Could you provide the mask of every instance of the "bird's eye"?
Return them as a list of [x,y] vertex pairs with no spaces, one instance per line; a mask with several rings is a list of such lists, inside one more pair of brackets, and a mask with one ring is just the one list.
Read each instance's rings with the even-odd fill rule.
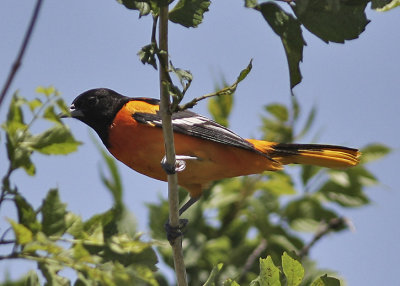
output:
[[89,97],[87,103],[87,104],[91,106],[96,105],[97,101],[97,98],[95,97]]

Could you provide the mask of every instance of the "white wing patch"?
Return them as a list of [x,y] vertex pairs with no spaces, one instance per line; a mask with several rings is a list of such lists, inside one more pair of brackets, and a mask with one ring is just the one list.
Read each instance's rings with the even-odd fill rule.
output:
[[203,124],[210,120],[207,120],[207,119],[200,116],[195,116],[197,117],[190,117],[174,119],[172,121],[173,124],[182,125],[187,125],[192,126],[198,124]]
[[[174,131],[180,133],[197,137],[206,140],[213,141],[219,143],[246,149],[251,151],[258,152],[253,145],[232,131],[214,121],[190,111],[186,110],[172,114],[172,123]],[[137,121],[142,123],[160,127],[162,126],[162,121],[159,114],[141,113],[137,112],[132,115]]]

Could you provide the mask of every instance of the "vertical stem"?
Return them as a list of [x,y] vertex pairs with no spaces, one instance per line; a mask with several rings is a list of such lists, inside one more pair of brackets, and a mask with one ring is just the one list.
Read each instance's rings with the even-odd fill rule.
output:
[[[167,164],[171,166],[175,166],[175,152],[173,131],[170,108],[170,100],[168,90],[168,70],[167,72],[168,64],[168,6],[167,1],[164,1],[164,6],[160,7],[159,26],[159,47],[162,52],[159,57],[160,63],[160,108],[165,146]],[[169,219],[169,224],[173,227],[179,227],[179,208],[178,185],[177,174],[169,175],[168,176]],[[184,263],[182,247],[182,237],[179,237],[171,242],[171,246],[173,250],[173,257],[178,286],[187,286],[186,270]]]

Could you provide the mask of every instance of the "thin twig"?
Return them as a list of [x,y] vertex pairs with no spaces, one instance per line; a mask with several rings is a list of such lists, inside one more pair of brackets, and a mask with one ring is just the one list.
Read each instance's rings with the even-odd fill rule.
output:
[[18,70],[22,63],[22,59],[32,34],[33,29],[37,21],[42,2],[42,0],[37,0],[35,8],[32,15],[30,23],[27,30],[19,52],[15,61],[11,68],[10,72],[0,95],[0,108],[1,106],[3,101],[12,82]]
[[0,240],[0,245],[8,244],[12,244],[16,243],[16,240]]
[[299,255],[300,259],[308,255],[310,250],[312,246],[326,235],[332,231],[335,230],[339,229],[345,226],[349,225],[348,219],[342,217],[340,218],[335,218],[331,219],[328,223],[324,223],[321,227],[315,234],[312,240],[302,248],[298,255]]
[[6,255],[0,255],[0,260],[11,259],[15,259],[22,258],[19,253],[17,253],[13,252],[13,253]]
[[[164,6],[160,7],[159,28],[159,42],[161,53],[157,53],[160,63],[160,108],[162,119],[162,123],[166,154],[166,163],[171,166],[175,166],[175,152],[173,131],[170,108],[170,100],[167,86],[170,82],[169,74],[167,70],[168,60],[168,6],[167,1],[164,1]],[[179,207],[178,184],[177,175],[168,175],[169,220],[170,227],[179,227]],[[183,258],[182,243],[182,237],[179,237],[173,241],[169,241],[173,250],[173,257],[178,286],[183,286],[187,285],[186,271]]]
[[242,70],[240,74],[236,80],[232,85],[228,86],[225,87],[215,92],[211,93],[195,98],[189,102],[181,106],[178,106],[177,110],[183,110],[194,107],[198,102],[211,97],[226,95],[230,95],[234,94],[236,90],[239,83],[248,75],[252,68],[252,61],[251,59],[247,67],[243,70]]
[[156,45],[157,47],[157,43],[156,34],[157,28],[158,16],[153,16],[153,21],[151,37],[151,43]]
[[256,260],[260,257],[262,252],[267,248],[267,243],[266,239],[263,238],[260,242],[259,244],[253,251],[247,259],[240,276],[241,279],[250,269]]

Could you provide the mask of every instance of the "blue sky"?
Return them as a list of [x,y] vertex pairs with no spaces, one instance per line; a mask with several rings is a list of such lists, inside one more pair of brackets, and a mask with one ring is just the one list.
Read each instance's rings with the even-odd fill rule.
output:
[[[356,231],[329,236],[315,246],[310,254],[321,266],[336,270],[351,285],[389,285],[398,280],[397,259],[400,252],[398,219],[400,212],[398,205],[400,201],[398,174],[400,135],[397,126],[400,122],[399,54],[400,40],[398,29],[400,25],[400,8],[387,13],[380,13],[368,10],[368,18],[372,20],[360,38],[345,44],[326,44],[304,30],[304,37],[308,44],[304,51],[304,62],[301,67],[305,79],[294,91],[305,112],[317,104],[318,112],[314,133],[322,131],[317,142],[362,147],[371,142],[381,142],[393,148],[393,153],[386,158],[370,165],[370,170],[380,178],[380,185],[367,190],[373,204],[362,209],[346,210],[341,213],[353,221]],[[136,52],[150,41],[151,20],[148,16],[139,20],[137,14],[110,0],[69,1],[45,1],[34,35],[21,68],[10,90],[19,89],[23,96],[33,99],[35,88],[40,85],[55,85],[68,103],[88,88],[107,87],[129,96],[158,97],[158,73],[151,68],[140,64]],[[243,1],[221,0],[212,4],[203,24],[197,29],[186,29],[174,24],[170,25],[170,53],[174,66],[192,70],[194,80],[188,94],[188,99],[213,91],[215,81],[222,75],[231,82],[253,57],[254,68],[246,80],[239,86],[235,99],[235,106],[231,116],[231,128],[244,137],[259,137],[263,105],[273,102],[290,103],[289,81],[286,60],[280,40],[270,29],[259,13],[242,7]],[[75,153],[65,157],[33,156],[38,169],[36,177],[28,178],[21,172],[12,177],[28,197],[38,206],[49,187],[59,187],[62,200],[68,203],[68,209],[87,218],[110,207],[111,198],[98,179],[100,156],[91,139],[89,128],[77,121],[67,122],[77,138],[85,144]],[[3,83],[19,47],[33,8],[33,1],[2,0],[0,4],[0,83]],[[125,189],[125,202],[136,216],[140,230],[146,231],[147,215],[144,203],[156,201],[159,195],[166,196],[166,184],[140,175],[119,163]],[[7,269],[16,277],[35,265],[0,262],[0,280]],[[0,228],[5,228],[4,218],[15,215],[6,208],[1,215]],[[206,102],[195,107],[194,111],[207,115]],[[10,94],[0,112],[0,122],[4,121]],[[3,163],[5,156],[4,139],[1,137],[0,158]],[[1,163],[0,172],[4,172],[5,164]]]

